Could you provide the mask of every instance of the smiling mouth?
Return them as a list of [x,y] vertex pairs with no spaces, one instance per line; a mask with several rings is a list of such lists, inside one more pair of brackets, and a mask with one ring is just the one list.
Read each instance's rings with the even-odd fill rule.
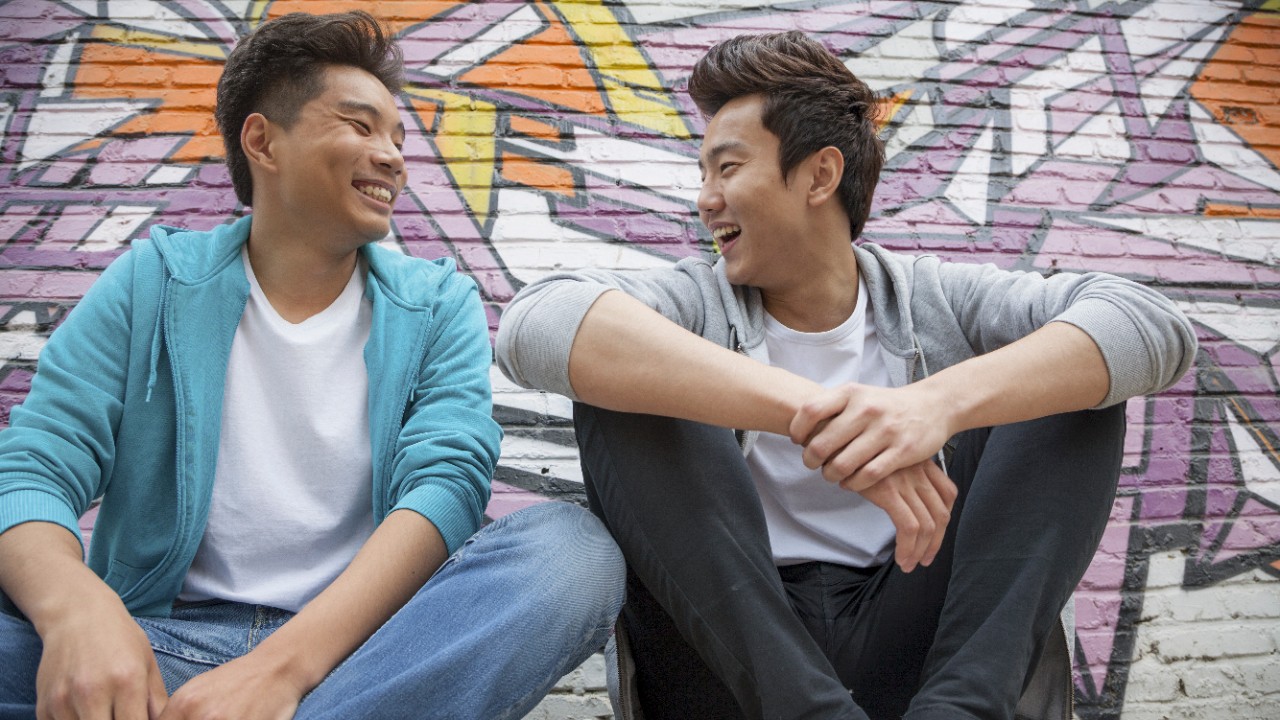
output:
[[712,232],[713,239],[722,250],[728,245],[738,238],[741,232],[741,228],[736,225],[725,225],[715,228]]
[[366,183],[352,184],[357,190],[363,194],[381,202],[390,204],[393,194],[390,190],[379,185]]

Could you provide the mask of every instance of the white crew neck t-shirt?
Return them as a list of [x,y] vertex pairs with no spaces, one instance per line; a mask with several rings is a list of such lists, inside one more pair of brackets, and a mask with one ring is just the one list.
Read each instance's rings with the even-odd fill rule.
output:
[[[779,566],[819,560],[854,567],[868,567],[886,562],[891,555],[895,531],[888,514],[859,495],[825,481],[818,470],[809,470],[802,462],[802,448],[784,436],[762,432],[746,460],[763,506],[775,562]],[[765,341],[770,364],[829,387],[849,382],[886,387],[891,384],[876,333],[864,283],[860,282],[855,310],[849,318],[833,330],[809,334],[788,328],[766,313],[765,320]]]
[[192,601],[214,598],[298,610],[340,575],[373,531],[371,454],[368,415],[368,381],[363,354],[372,324],[372,303],[364,296],[366,267],[361,261],[343,291],[328,308],[298,324],[288,322],[278,314],[262,292],[245,251],[241,253],[251,292],[234,338],[226,374],[218,458],[207,526],[179,598]]

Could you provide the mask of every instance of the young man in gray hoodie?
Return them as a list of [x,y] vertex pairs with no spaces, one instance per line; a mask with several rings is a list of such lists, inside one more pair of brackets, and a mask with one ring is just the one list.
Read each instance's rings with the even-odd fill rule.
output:
[[693,71],[689,93],[709,119],[699,159],[704,182],[697,206],[722,255],[715,263],[690,258],[670,269],[635,273],[585,272],[555,275],[524,289],[508,306],[498,337],[499,366],[516,382],[572,397],[589,499],[621,545],[631,570],[621,625],[635,660],[634,687],[646,717],[889,718],[989,718],[1069,714],[1071,684],[1059,614],[1088,565],[1109,515],[1121,461],[1125,399],[1169,387],[1188,369],[1197,346],[1190,325],[1168,300],[1143,286],[1102,274],[1041,276],[894,253],[870,244],[853,245],[867,218],[883,158],[870,90],[818,43],[795,32],[734,38],[711,49]]

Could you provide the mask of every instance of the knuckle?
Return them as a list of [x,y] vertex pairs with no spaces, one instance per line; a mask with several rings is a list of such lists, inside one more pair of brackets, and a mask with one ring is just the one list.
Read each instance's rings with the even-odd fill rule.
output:
[[832,473],[840,478],[844,478],[853,475],[856,468],[851,460],[845,457],[838,457],[828,463],[828,467]]

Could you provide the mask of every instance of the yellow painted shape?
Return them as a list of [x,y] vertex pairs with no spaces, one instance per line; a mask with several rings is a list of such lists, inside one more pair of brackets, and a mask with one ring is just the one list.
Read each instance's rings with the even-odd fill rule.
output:
[[624,121],[654,130],[671,137],[689,138],[690,134],[673,100],[669,97],[648,61],[632,42],[611,10],[600,0],[551,0],[588,50],[595,70],[602,80],[611,107]]
[[470,96],[438,90],[411,88],[406,90],[407,94],[440,103],[442,107],[434,141],[440,155],[469,209],[480,227],[487,223],[491,209],[496,163],[496,138],[498,117],[495,105],[474,99]]
[[689,134],[683,119],[673,106],[656,97],[650,97],[648,92],[639,91],[606,77],[602,80],[612,106],[618,118],[631,124],[651,129],[669,137],[688,138]]
[[256,25],[261,23],[266,19],[267,10],[271,0],[255,0],[249,12],[249,17],[251,24]]
[[877,126],[878,131],[882,130],[894,122],[902,109],[913,94],[912,89],[908,89],[901,92],[881,100],[881,114],[878,119]]
[[180,40],[170,36],[131,29],[126,29],[105,25],[96,25],[89,36],[94,39],[110,41],[124,45],[137,46],[170,53],[189,55],[219,61],[225,61],[227,49],[219,43],[203,43]]
[[1280,11],[1280,0],[1269,0],[1260,7],[1260,10],[1267,11]]

